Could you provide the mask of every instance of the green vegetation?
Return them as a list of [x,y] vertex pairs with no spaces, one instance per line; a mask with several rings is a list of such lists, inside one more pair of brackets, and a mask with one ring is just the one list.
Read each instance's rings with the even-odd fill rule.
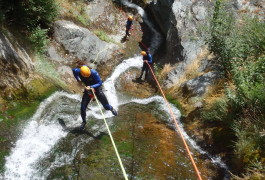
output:
[[41,29],[39,26],[33,30],[30,35],[29,39],[30,41],[34,46],[33,48],[36,52],[43,53],[49,41],[47,34],[47,30],[45,29]]
[[8,152],[4,151],[0,151],[0,173],[2,173],[4,169],[4,167],[5,159],[4,161],[5,156],[9,155],[8,154]]
[[29,37],[29,41],[32,43],[32,47],[38,52],[42,53],[48,41],[47,34],[48,29],[53,21],[57,17],[58,11],[58,7],[54,0],[29,0],[25,1],[20,0],[16,1],[0,1],[0,22],[3,22],[9,25],[13,25],[15,27],[20,29],[22,33]]
[[104,31],[100,30],[98,30],[94,31],[94,32],[99,39],[101,39],[101,40],[109,43],[110,42],[115,43],[115,41],[110,38]]
[[59,13],[60,18],[70,20],[79,25],[81,25],[87,27],[89,26],[91,22],[87,12],[86,9],[86,2],[82,0],[78,0],[74,1],[70,0],[56,0],[56,1],[60,7],[60,11]]
[[52,80],[58,85],[62,87],[66,87],[66,86],[65,82],[62,81],[59,74],[53,64],[48,61],[43,55],[37,55],[35,58],[37,59],[36,68],[37,72],[44,75],[45,77],[50,79]]
[[[205,108],[201,117],[208,122],[221,122],[224,127],[232,130],[237,139],[233,142],[234,156],[233,160],[234,172],[246,179],[251,179],[255,178],[260,179],[264,178],[265,164],[265,140],[264,136],[265,122],[265,59],[265,21],[257,17],[247,17],[243,16],[237,21],[232,10],[228,10],[228,5],[221,0],[217,0],[206,40],[210,50],[216,57],[216,60],[222,68],[225,76],[228,80],[225,98],[214,102],[211,107]],[[235,180],[241,178],[234,176]]]
[[[0,135],[0,174],[4,169],[5,157],[10,153],[11,143],[14,139],[18,132],[17,131],[18,124],[29,118],[34,114],[38,107],[40,103],[58,89],[57,87],[53,86],[47,82],[42,82],[39,80],[33,80],[31,83],[31,91],[27,92],[26,98],[22,98],[26,95],[18,95],[16,99],[11,100],[13,101],[8,101],[3,104],[4,105],[0,104],[0,120],[1,118],[0,127],[1,130]],[[24,91],[20,93],[25,93]]]
[[167,93],[166,97],[169,102],[176,106],[181,113],[182,116],[186,115],[185,114],[182,106],[178,100],[176,99],[178,98],[175,98],[172,96],[168,94]]

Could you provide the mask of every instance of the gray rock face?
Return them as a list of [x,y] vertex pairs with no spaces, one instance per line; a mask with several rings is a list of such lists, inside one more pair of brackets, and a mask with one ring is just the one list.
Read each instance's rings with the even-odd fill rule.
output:
[[209,72],[205,74],[194,79],[192,79],[186,82],[182,85],[183,89],[184,92],[192,96],[200,96],[204,94],[207,90],[207,87],[211,85],[215,80],[221,77],[219,72]]
[[[88,17],[89,15],[90,20],[94,21],[96,19],[100,16],[103,15],[106,7],[110,5],[109,4],[108,0],[93,0],[95,1],[91,1],[88,7],[89,10],[87,11]],[[107,16],[106,18],[108,18]]]
[[85,60],[89,62],[93,62],[95,59],[98,64],[101,61],[106,61],[112,57],[112,51],[113,51],[118,48],[118,46],[113,44],[107,43],[101,40],[87,29],[78,26],[71,22],[67,21],[56,21],[54,27],[54,37],[57,42],[63,45],[65,49],[78,58],[82,60]]
[[[172,23],[169,32],[170,33],[173,31],[178,31],[178,35],[180,39],[179,43],[178,41],[179,46],[182,46],[181,56],[176,55],[170,56],[170,53],[167,53],[168,55],[167,59],[171,59],[176,62],[177,61],[182,61],[178,65],[175,70],[170,73],[166,82],[165,83],[166,87],[170,87],[174,85],[183,74],[189,64],[191,64],[201,51],[203,47],[203,41],[199,34],[197,30],[199,26],[205,23],[205,19],[207,12],[205,7],[209,6],[208,2],[201,1],[195,2],[197,3],[192,3],[192,1],[175,1],[172,7],[172,18],[178,20],[176,24]],[[179,51],[176,46],[171,46],[176,42],[171,38],[167,38],[167,44],[169,52]],[[173,35],[168,35],[169,37]]]
[[263,0],[254,0],[250,1],[238,0],[234,0],[234,8],[238,10],[247,10],[250,15],[251,13],[256,12],[253,14],[251,14],[256,16],[256,15],[260,16],[264,18],[265,12],[265,1]]
[[[192,1],[194,0],[161,0],[159,1],[153,1],[150,6],[154,16],[162,31],[166,36],[166,52],[164,57],[159,60],[162,64],[169,63],[173,64],[178,63],[178,64],[174,70],[168,74],[167,80],[163,84],[168,88],[172,87],[179,79],[183,74],[187,68],[199,54],[204,45],[203,38],[201,37],[200,28],[207,23],[208,12],[213,9],[214,5],[214,1],[202,0]],[[264,0],[247,1],[239,0],[235,0],[231,2],[231,7],[235,8],[240,14],[240,10],[248,11],[250,15],[257,15],[264,18],[265,12],[264,8],[265,4]],[[206,68],[205,67],[201,67],[199,70],[200,71]]]
[[167,80],[163,83],[167,88],[172,87],[184,73],[187,66],[193,62],[201,51],[204,45],[203,40],[201,36],[198,28],[206,23],[207,9],[213,6],[209,1],[205,0],[191,1],[193,0],[161,0],[152,4],[151,7],[155,18],[166,36],[166,53],[165,57],[160,60],[161,63],[169,63],[174,64],[179,62],[178,66],[171,72],[169,74]]
[[162,0],[157,1],[153,1],[150,5],[150,7],[154,16],[156,21],[160,27],[160,28],[164,34],[168,34],[167,33],[170,27],[170,19],[168,17],[170,16],[172,5],[174,1],[174,0]]
[[0,88],[2,92],[4,92],[6,88],[18,88],[22,86],[26,83],[26,82],[29,77],[30,73],[34,68],[32,61],[24,49],[16,42],[15,41],[12,45],[11,43],[7,37],[2,33],[0,33],[0,69],[1,73]]
[[66,61],[64,60],[66,59],[59,55],[59,54],[54,46],[49,46],[47,50],[47,56],[50,60],[59,62]]

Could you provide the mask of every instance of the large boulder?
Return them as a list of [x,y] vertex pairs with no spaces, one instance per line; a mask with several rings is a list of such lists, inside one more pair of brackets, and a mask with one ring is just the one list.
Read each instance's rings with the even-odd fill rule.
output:
[[117,45],[100,40],[99,38],[87,29],[85,28],[80,27],[69,21],[59,20],[61,21],[56,21],[54,27],[54,37],[57,42],[63,45],[64,48],[79,59],[89,61],[87,62],[92,62],[96,61],[97,63],[109,60],[112,56],[112,52],[117,49],[119,49]]
[[205,74],[198,77],[190,80],[184,83],[182,86],[184,93],[190,96],[196,96],[198,97],[202,95],[206,92],[208,87],[212,85],[217,79],[221,77],[220,73],[218,72],[207,72],[209,73],[205,73]]
[[200,0],[196,1],[188,0],[179,0],[175,1],[171,0],[161,0],[151,4],[151,8],[154,16],[156,20],[166,37],[166,52],[164,57],[158,61],[163,64],[168,63],[174,64],[178,63],[175,69],[170,72],[164,84],[167,88],[172,87],[179,79],[183,75],[185,71],[187,66],[191,64],[197,57],[201,51],[204,47],[204,43],[199,30],[199,27],[204,25],[206,22],[207,13],[209,8],[213,6],[213,4],[206,0]]
[[[162,31],[166,37],[166,52],[164,56],[158,61],[163,64],[168,63],[174,64],[178,63],[175,69],[172,70],[168,75],[167,79],[163,84],[168,88],[174,86],[182,76],[186,70],[189,65],[199,56],[201,50],[205,48],[203,38],[200,31],[201,27],[207,24],[208,19],[210,10],[213,10],[214,6],[214,1],[204,0],[196,0],[198,1],[190,0],[162,0],[158,1],[154,1],[150,4],[150,8],[157,23]],[[238,11],[238,15],[247,13],[252,16],[257,15],[261,18],[265,16],[265,9],[264,11],[265,4],[263,0],[247,1],[238,0],[230,1],[230,7]]]
[[[11,42],[4,34],[0,32],[0,69],[1,73],[0,88],[2,93],[5,93],[6,89],[13,88],[19,88],[26,84],[29,78],[30,74],[34,68],[31,58],[30,58],[25,50],[14,40]],[[4,96],[7,94],[2,94],[0,95]],[[8,35],[12,36],[10,33]]]

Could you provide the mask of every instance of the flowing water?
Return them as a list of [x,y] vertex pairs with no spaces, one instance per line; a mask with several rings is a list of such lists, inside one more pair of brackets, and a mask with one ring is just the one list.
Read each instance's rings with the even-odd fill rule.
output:
[[[86,136],[68,137],[70,133],[80,133],[76,129],[81,122],[79,114],[79,106],[81,97],[77,95],[73,95],[63,92],[56,92],[42,103],[34,115],[25,126],[22,134],[16,143],[9,157],[6,158],[4,178],[8,180],[19,179],[23,180],[32,179],[47,179],[50,173],[58,168],[66,165],[73,164],[75,158],[80,150],[83,151],[83,148],[92,142],[104,132],[106,133],[106,129],[103,123],[101,115],[98,108],[95,103],[91,104],[87,112],[89,122],[93,122],[93,124],[88,124],[88,130]],[[154,96],[146,99],[129,99],[124,96],[118,96],[115,87],[116,80],[125,72],[133,67],[140,68],[142,63],[141,57],[135,57],[123,61],[120,65],[117,66],[111,76],[104,82],[105,92],[111,104],[116,108],[122,107],[119,119],[127,118],[126,112],[130,114],[138,113],[145,108],[143,111],[149,112],[150,116],[159,116],[159,119],[169,127],[174,128],[172,121],[169,115],[162,97],[158,96]],[[195,173],[193,172],[192,167],[187,158],[183,158],[184,162],[176,162],[176,168],[179,163],[182,167],[181,173],[188,175],[190,171],[193,173],[190,178],[194,178]],[[201,154],[207,154],[200,149],[192,139],[191,140],[182,128],[185,137],[193,149],[198,151]],[[105,112],[108,119],[108,125],[115,127],[115,119],[110,112]],[[179,119],[181,113],[172,105],[175,116]],[[179,144],[178,151],[182,152],[181,156],[185,155],[183,146]],[[67,130],[57,121],[61,119],[69,129]],[[213,159],[213,163],[217,162],[220,166],[226,166],[216,159]],[[68,143],[69,148],[66,148],[62,145]],[[119,167],[114,171],[120,172]],[[65,142],[66,139],[72,142]],[[126,173],[130,174],[133,173],[129,171]],[[89,156],[88,152],[85,156]],[[186,170],[182,169],[186,166]],[[175,157],[175,152],[172,151]]]
[[[24,127],[21,135],[16,142],[10,154],[6,159],[5,170],[1,178],[8,180],[57,179],[122,179],[121,171],[118,165],[117,159],[109,141],[108,135],[98,107],[95,103],[90,104],[87,111],[87,115],[88,123],[85,131],[79,131],[78,127],[82,121],[80,117],[79,112],[81,97],[78,95],[69,94],[64,92],[56,92],[40,104],[39,108],[34,115],[27,123]],[[115,117],[109,111],[105,111],[105,115],[113,133],[124,164],[129,177],[135,179],[196,179],[195,173],[179,137],[175,133],[175,128],[164,101],[161,96],[155,96],[144,99],[129,98],[121,92],[116,92],[115,84],[121,75],[133,68],[141,68],[142,64],[141,56],[137,56],[132,58],[125,60],[115,68],[111,75],[104,83],[105,93],[111,105],[119,111],[119,116]],[[201,173],[205,179],[211,179],[204,166],[204,160],[200,159],[200,155],[204,154],[208,156],[213,166],[217,165],[223,168],[227,167],[217,158],[213,158],[200,148],[185,132],[181,125],[181,130],[189,144],[200,170],[204,168]],[[146,18],[144,11],[139,7],[127,1],[122,1],[125,6],[136,8],[153,32],[153,36],[152,51],[156,50],[159,46],[161,37],[155,30],[152,25]],[[180,112],[172,105],[173,112],[178,120],[180,117]]]

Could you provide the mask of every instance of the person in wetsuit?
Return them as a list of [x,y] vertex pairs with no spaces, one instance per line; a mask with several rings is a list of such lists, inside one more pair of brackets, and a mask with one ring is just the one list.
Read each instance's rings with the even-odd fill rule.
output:
[[144,72],[145,70],[145,80],[147,79],[148,71],[149,73],[149,68],[148,64],[151,64],[152,62],[152,55],[150,54],[146,51],[141,51],[141,55],[143,56],[143,65],[140,77],[137,79],[141,80]]
[[129,32],[133,23],[132,20],[133,20],[133,16],[128,16],[128,18],[126,24],[126,33],[125,38],[128,38],[126,37],[131,35],[130,34]]
[[82,64],[81,68],[76,68],[72,69],[74,76],[78,82],[83,83],[84,83],[85,87],[81,103],[81,113],[82,121],[83,121],[80,127],[81,131],[85,128],[86,122],[86,109],[90,101],[94,94],[90,91],[94,91],[98,99],[106,110],[110,110],[111,111],[113,115],[117,116],[117,112],[109,103],[102,89],[102,82],[100,77],[97,71],[93,69],[88,68],[88,66]]

